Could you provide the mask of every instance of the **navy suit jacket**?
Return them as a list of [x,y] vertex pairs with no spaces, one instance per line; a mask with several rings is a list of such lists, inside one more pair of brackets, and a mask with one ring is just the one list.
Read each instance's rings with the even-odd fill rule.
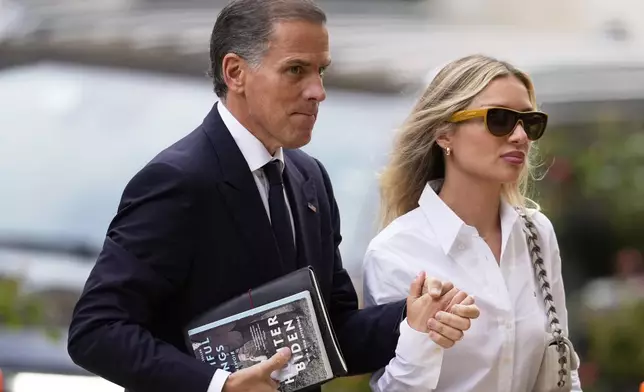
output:
[[[200,127],[159,154],[134,176],[124,190],[118,210],[109,227],[103,247],[74,311],[69,332],[68,350],[74,362],[93,373],[136,392],[191,391],[206,392],[215,371],[213,367],[197,360],[190,354],[182,336],[182,327],[191,319],[209,308],[293,270],[282,265],[268,217],[249,167],[214,106]],[[404,308],[403,301],[358,311],[357,296],[349,276],[342,265],[338,247],[341,240],[339,212],[328,175],[321,163],[299,150],[287,150],[285,154],[285,184],[294,217],[297,241],[297,267],[311,265],[316,272],[343,353],[351,375],[372,372],[386,365],[394,355]]]

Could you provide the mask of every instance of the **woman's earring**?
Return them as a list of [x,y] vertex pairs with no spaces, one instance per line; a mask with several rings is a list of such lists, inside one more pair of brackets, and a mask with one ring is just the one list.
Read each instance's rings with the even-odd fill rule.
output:
[[445,151],[445,152],[448,157],[451,153],[451,151],[450,147],[447,147]]

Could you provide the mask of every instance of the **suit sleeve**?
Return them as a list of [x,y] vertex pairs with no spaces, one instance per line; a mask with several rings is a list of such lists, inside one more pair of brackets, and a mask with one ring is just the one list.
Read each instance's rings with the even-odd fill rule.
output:
[[75,308],[69,331],[68,350],[73,361],[87,370],[128,389],[159,392],[184,390],[206,392],[215,372],[214,368],[183,353],[173,346],[157,338],[146,327],[163,312],[163,305],[176,294],[183,284],[190,268],[196,235],[194,228],[196,193],[180,170],[166,164],[153,163],[141,170],[125,188],[118,211],[110,226],[101,252]]
[[339,249],[342,238],[340,232],[340,215],[328,174],[322,164],[318,162],[322,173],[329,202],[331,206],[331,215],[334,240],[334,267],[333,284],[329,310],[333,325],[349,370],[349,374],[360,374],[374,372],[383,367],[394,357],[399,335],[399,327],[405,315],[405,300],[359,310],[357,294],[348,273],[343,267]]

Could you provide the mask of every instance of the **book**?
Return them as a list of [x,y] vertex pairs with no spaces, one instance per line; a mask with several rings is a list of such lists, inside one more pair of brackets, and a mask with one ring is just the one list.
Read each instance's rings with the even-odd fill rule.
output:
[[188,331],[195,356],[199,359],[219,368],[232,372],[257,364],[270,358],[282,347],[290,348],[292,355],[284,374],[273,376],[281,382],[282,392],[296,391],[331,379],[333,374],[326,352],[309,292],[303,291],[294,295]]
[[286,367],[271,376],[279,382],[281,392],[292,392],[318,385],[347,373],[347,367],[337,342],[315,274],[311,267],[306,267],[274,280],[218,305],[198,317],[185,327],[186,343],[196,358],[215,367],[232,372],[252,366],[270,358],[282,347],[290,347],[292,355]]

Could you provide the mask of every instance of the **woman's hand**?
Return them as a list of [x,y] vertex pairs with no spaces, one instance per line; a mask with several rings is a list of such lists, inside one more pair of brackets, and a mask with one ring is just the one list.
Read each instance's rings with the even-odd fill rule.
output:
[[407,303],[407,321],[410,327],[420,332],[429,333],[430,338],[440,346],[446,348],[452,347],[455,343],[463,337],[463,332],[469,328],[471,319],[478,317],[480,313],[472,297],[454,287],[449,281],[444,283],[434,278],[426,278],[425,273],[421,272],[411,285]]
[[458,341],[462,339],[465,331],[469,329],[471,325],[471,320],[479,317],[480,313],[479,309],[474,303],[474,298],[461,291],[456,294],[452,300],[453,305],[448,306],[447,311],[441,311],[437,312],[434,318],[429,319],[428,323],[429,335],[432,340],[443,348],[450,348]]

